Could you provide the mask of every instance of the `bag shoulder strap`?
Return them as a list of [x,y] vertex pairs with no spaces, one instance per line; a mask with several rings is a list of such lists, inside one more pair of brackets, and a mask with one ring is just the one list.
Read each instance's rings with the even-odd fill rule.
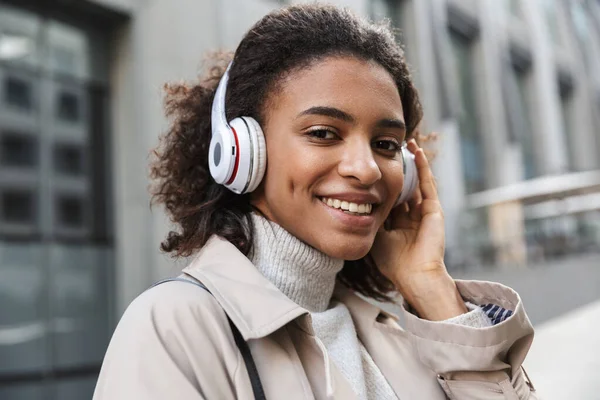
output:
[[[238,329],[229,317],[227,316],[236,344],[241,353],[248,371],[254,396],[256,400],[266,400],[266,399],[259,375],[249,347],[247,343],[243,338]],[[192,277],[186,278],[180,276],[173,278],[168,278],[155,283],[150,287],[153,287],[166,282],[179,281],[186,282],[197,286],[205,290],[212,295],[209,289],[201,282]]]

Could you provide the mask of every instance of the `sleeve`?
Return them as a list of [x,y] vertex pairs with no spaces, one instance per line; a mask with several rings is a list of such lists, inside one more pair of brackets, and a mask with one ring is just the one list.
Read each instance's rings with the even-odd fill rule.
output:
[[[509,316],[497,324],[484,327],[477,327],[445,321],[437,322],[421,319],[410,312],[407,304],[403,303],[403,312],[410,337],[420,359],[426,366],[438,374],[438,381],[450,400],[499,400],[503,399],[520,400],[532,400],[537,399],[534,388],[522,368],[522,364],[533,340],[533,328],[526,314],[519,296],[515,291],[501,284],[489,282],[456,280],[457,288],[465,301],[481,305],[493,304],[506,310],[512,310]],[[482,312],[484,308],[470,312]]]
[[497,305],[491,304],[492,303],[479,306],[467,301],[465,304],[469,312],[444,321],[443,322],[469,326],[477,328],[482,328],[491,326],[502,322],[511,316],[513,312]]
[[507,319],[513,314],[513,310],[510,310],[495,304],[489,303],[479,306],[478,306],[481,310],[489,319],[493,325],[500,323]]
[[238,389],[245,384],[237,372],[241,360],[227,321],[225,313],[210,294],[192,285],[181,282],[173,282],[157,286],[147,291],[134,300],[123,315],[114,333],[106,353],[94,393],[94,400],[144,399],[149,400],[177,399],[182,400],[219,399],[234,399],[239,397]]

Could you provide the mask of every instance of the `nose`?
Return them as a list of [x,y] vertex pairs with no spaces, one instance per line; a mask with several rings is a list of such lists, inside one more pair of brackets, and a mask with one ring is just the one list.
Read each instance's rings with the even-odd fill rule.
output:
[[370,142],[363,139],[364,140],[356,140],[351,142],[347,142],[344,147],[344,153],[342,159],[338,165],[338,171],[340,175],[344,177],[353,178],[358,181],[361,185],[368,186],[373,184],[382,178],[382,173],[374,157]]

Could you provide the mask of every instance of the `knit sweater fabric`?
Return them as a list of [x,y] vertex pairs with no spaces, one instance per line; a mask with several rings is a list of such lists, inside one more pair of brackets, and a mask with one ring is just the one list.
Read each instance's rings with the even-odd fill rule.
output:
[[[358,399],[365,400],[387,400],[398,399],[391,387],[359,339],[349,311],[343,303],[332,300],[337,275],[343,267],[344,260],[332,258],[299,240],[277,224],[253,213],[254,236],[253,249],[249,257],[258,270],[285,295],[297,304],[310,312],[316,337],[323,343],[332,362],[350,384]],[[480,327],[490,326],[491,322],[484,312],[478,306],[467,304],[470,312],[444,322]]]

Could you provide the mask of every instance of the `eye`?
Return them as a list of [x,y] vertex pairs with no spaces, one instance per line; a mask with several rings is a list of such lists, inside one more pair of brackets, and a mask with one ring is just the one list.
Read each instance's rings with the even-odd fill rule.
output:
[[307,134],[312,137],[319,140],[334,140],[338,138],[338,136],[334,131],[322,128],[317,128],[315,129],[309,130]]
[[399,151],[400,150],[400,146],[396,141],[392,140],[378,140],[373,143],[373,145],[376,149],[391,153],[394,152],[394,153]]

